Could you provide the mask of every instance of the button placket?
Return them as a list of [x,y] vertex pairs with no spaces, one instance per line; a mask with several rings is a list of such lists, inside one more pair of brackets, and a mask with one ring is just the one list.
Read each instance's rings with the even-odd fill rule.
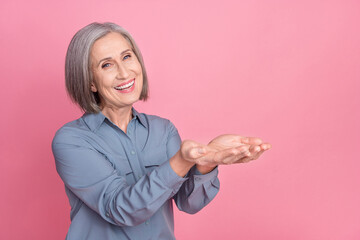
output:
[[135,118],[133,118],[128,125],[127,131],[126,136],[127,134],[126,143],[124,147],[127,154],[128,160],[132,170],[135,181],[138,181],[143,175],[142,169],[140,163],[138,154],[136,150],[136,140],[135,142],[136,123]]

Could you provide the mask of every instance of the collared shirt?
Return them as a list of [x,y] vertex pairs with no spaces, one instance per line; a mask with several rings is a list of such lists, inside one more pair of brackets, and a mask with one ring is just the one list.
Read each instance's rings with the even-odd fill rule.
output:
[[65,185],[65,190],[71,206],[70,218],[71,222],[66,239],[75,240],[85,239],[90,240],[141,239],[174,239],[173,199],[179,209],[188,213],[195,213],[201,209],[213,199],[219,190],[218,169],[203,175],[193,167],[184,178],[178,176],[171,168],[168,160],[179,150],[181,142],[178,132],[170,121],[156,116],[139,113],[133,108],[133,117],[128,125],[126,134],[101,113],[93,114],[85,113],[81,118],[66,124],[58,130],[53,140],[52,146],[57,171]]

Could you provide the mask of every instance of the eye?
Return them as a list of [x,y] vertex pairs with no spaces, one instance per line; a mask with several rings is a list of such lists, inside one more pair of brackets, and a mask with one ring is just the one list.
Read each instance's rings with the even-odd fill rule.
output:
[[102,68],[106,68],[110,67],[110,63],[106,63],[101,66]]
[[125,60],[131,57],[131,56],[132,55],[128,54],[124,56],[123,60]]

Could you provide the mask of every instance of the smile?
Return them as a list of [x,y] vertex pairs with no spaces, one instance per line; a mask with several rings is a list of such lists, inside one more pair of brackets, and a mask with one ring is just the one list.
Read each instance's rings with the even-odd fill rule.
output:
[[131,88],[131,86],[132,88],[135,82],[135,79],[133,79],[123,84],[119,85],[114,88],[117,90],[126,90]]

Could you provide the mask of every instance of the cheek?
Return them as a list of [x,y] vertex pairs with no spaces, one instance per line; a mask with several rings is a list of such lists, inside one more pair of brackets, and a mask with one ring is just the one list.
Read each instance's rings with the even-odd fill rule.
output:
[[96,81],[98,88],[107,88],[111,86],[112,86],[113,81],[112,80],[113,78],[111,73],[106,73],[108,74],[102,74],[102,75],[97,77],[96,80]]
[[141,83],[141,87],[143,84],[143,75],[141,65],[138,70],[137,74]]
[[138,75],[142,74],[142,70],[140,62],[136,59],[137,60],[133,61],[131,65],[132,65],[132,68],[134,72]]
[[143,76],[141,72],[138,74],[138,82],[139,84],[138,85],[140,89],[140,91],[143,87],[143,82],[144,84],[143,80]]

